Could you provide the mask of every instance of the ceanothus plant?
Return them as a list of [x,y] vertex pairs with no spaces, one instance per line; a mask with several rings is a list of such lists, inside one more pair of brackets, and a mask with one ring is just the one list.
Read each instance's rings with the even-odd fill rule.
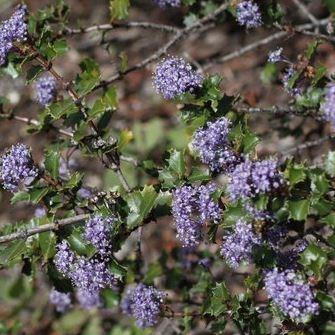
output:
[[[19,221],[0,225],[1,302],[4,306],[0,330],[5,334],[177,334],[333,334],[335,326],[335,279],[334,272],[335,240],[335,152],[331,151],[335,118],[335,75],[322,62],[335,43],[334,6],[332,1],[317,2],[315,12],[302,0],[288,1],[150,0],[141,5],[124,0],[109,0],[110,22],[91,26],[72,27],[83,19],[62,0],[34,13],[22,2],[0,24],[0,88],[5,88],[0,97],[0,118],[11,125],[2,128],[5,134],[13,129],[14,136],[5,136],[0,163],[0,174],[4,203],[11,196],[8,216]],[[235,89],[234,76],[222,77],[220,65],[240,58],[243,70],[254,61],[244,62],[243,56],[260,47],[253,66],[262,70],[243,77],[239,92]],[[132,108],[142,100],[151,112],[138,121],[132,114]],[[138,44],[126,40],[144,35],[146,44],[139,56],[131,54]],[[262,84],[262,98],[245,92],[243,86]],[[228,50],[212,41],[219,31],[231,43]],[[17,102],[16,95],[6,93],[12,83],[17,83],[25,106]],[[128,21],[129,12],[140,17],[159,15],[151,21]],[[29,138],[15,128],[15,120],[28,125]],[[114,35],[115,30],[132,29],[140,33],[125,38],[124,34]],[[298,155],[327,141],[329,145],[322,151]],[[250,37],[253,42],[233,50],[235,44]],[[92,45],[87,37],[92,32],[100,36]],[[183,50],[189,38],[195,51]],[[151,115],[159,109],[164,110],[164,118]],[[260,141],[258,133],[267,135]]]

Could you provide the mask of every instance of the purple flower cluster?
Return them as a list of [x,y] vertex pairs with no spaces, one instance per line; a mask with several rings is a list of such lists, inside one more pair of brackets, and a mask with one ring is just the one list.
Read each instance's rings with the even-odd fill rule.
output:
[[84,237],[88,241],[94,246],[101,256],[106,257],[110,256],[112,252],[112,248],[111,233],[113,229],[113,225],[116,218],[110,217],[103,217],[100,215],[96,215],[88,220],[86,223]]
[[237,20],[240,25],[245,26],[248,28],[252,28],[261,26],[262,24],[262,19],[260,11],[258,5],[252,1],[243,1],[237,5]]
[[103,261],[92,258],[93,259],[87,259],[83,257],[77,257],[70,249],[66,241],[64,241],[57,246],[57,251],[54,262],[58,271],[71,280],[74,286],[78,287],[77,298],[82,307],[86,308],[99,307],[101,303],[99,295],[102,289],[113,286],[115,282],[115,276],[109,271],[107,263],[103,259]]
[[39,173],[37,167],[36,167],[32,158],[30,149],[26,145],[22,144],[18,144],[13,146],[5,153],[1,159],[0,166],[0,172],[3,183],[3,187],[13,192],[17,190],[21,185],[28,185],[35,180]]
[[45,75],[38,79],[38,80],[35,85],[36,96],[38,101],[41,105],[45,106],[51,103],[55,99],[57,92],[57,86],[55,78],[49,75]]
[[334,128],[335,126],[335,85],[334,83],[330,85],[329,85],[327,89],[325,99],[320,108],[323,113],[322,118],[326,121],[331,123]]
[[43,207],[37,207],[35,210],[34,214],[36,218],[40,218],[44,217],[47,213],[46,209]]
[[268,54],[268,62],[272,63],[276,63],[281,61],[283,60],[282,51],[283,53],[283,48],[277,48],[276,50],[272,51]]
[[181,5],[181,1],[179,0],[154,0],[155,3],[162,8],[164,8],[168,6],[175,7],[179,7]]
[[76,293],[76,297],[80,305],[85,309],[90,309],[98,307],[100,307],[102,303],[101,304],[100,292],[98,291],[92,291],[84,289],[78,289]]
[[162,305],[164,301],[164,294],[160,291],[151,286],[147,286],[141,283],[134,288],[129,290],[128,290],[122,302],[122,306],[123,313],[133,317],[136,319],[136,323],[140,328],[144,328],[153,326],[157,323],[162,309]]
[[265,289],[268,295],[281,310],[286,315],[296,322],[304,322],[311,316],[317,314],[319,310],[319,305],[315,300],[315,296],[309,285],[304,283],[295,272],[288,270],[281,272],[275,269],[266,274],[264,279],[265,285]]
[[25,17],[27,13],[27,6],[23,5],[20,5],[16,7],[15,11],[11,17],[0,25],[0,66],[2,66],[7,60],[8,53],[12,50],[14,42],[19,42],[23,41],[27,39],[27,25],[25,21]]
[[240,198],[246,198],[253,197],[259,194],[267,193],[277,189],[283,184],[283,180],[278,170],[277,161],[273,160],[266,160],[253,162],[247,159],[245,161],[238,165],[230,175],[230,181],[228,187],[231,199],[236,200]]
[[231,267],[235,268],[239,266],[243,261],[248,262],[251,260],[253,248],[256,246],[261,244],[261,238],[256,234],[254,232],[251,224],[249,224],[242,219],[239,219],[236,223],[234,231],[225,237],[224,241],[221,248],[221,254],[230,265]]
[[72,269],[68,275],[71,279],[74,285],[79,288],[83,289],[90,292],[98,292],[105,288],[109,287],[113,287],[114,281],[115,283],[115,278],[112,273],[108,269],[107,265],[105,262],[94,259],[86,259],[80,256],[73,265]]
[[158,64],[154,75],[153,82],[157,92],[161,94],[165,99],[171,99],[175,98],[180,95],[187,92],[191,92],[202,85],[203,77],[192,69],[192,66],[188,63],[182,58],[176,57],[173,56],[163,60]]
[[55,256],[54,261],[56,267],[58,271],[64,275],[67,275],[72,267],[76,259],[76,257],[72,250],[70,249],[68,244],[67,242],[63,240],[62,242],[57,245],[57,252]]
[[173,195],[172,213],[175,221],[177,232],[177,237],[182,243],[184,247],[196,247],[201,241],[201,228],[206,221],[218,221],[221,217],[221,211],[219,205],[212,199],[212,195],[216,190],[216,186],[213,184],[210,184],[197,187],[188,186],[184,186],[176,189]]
[[231,124],[229,120],[223,117],[213,122],[208,122],[205,127],[199,129],[195,132],[192,143],[193,146],[198,153],[202,162],[208,165],[212,171],[218,172],[223,171],[231,171],[240,161],[239,157],[230,147],[228,140],[228,136]]
[[58,292],[57,290],[53,289],[52,290],[49,295],[50,302],[54,305],[55,305],[56,310],[61,313],[68,311],[71,306],[71,298],[70,293],[66,293]]

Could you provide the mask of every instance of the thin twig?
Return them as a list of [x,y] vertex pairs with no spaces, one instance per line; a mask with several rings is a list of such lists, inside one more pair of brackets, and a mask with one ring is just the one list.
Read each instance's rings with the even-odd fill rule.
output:
[[310,21],[316,25],[318,24],[318,20],[308,9],[300,0],[293,0],[294,4],[307,16]]
[[89,214],[82,214],[68,218],[62,219],[58,221],[51,223],[28,229],[19,232],[13,233],[8,235],[0,236],[0,244],[5,243],[11,242],[11,241],[19,239],[25,239],[33,235],[49,231],[55,231],[61,227],[74,224],[79,223],[89,218]]
[[329,140],[334,140],[335,138],[333,135],[328,135],[315,140],[306,142],[289,149],[285,150],[282,152],[282,156],[286,156],[289,155],[294,154],[303,150],[305,150],[312,147],[317,146]]
[[[12,114],[0,114],[0,118],[13,119],[27,124],[30,125],[40,126],[40,122],[35,119],[31,118],[24,117]],[[51,128],[60,134],[70,137],[73,137],[74,135],[72,132],[56,127],[52,125],[49,125]]]
[[297,110],[297,109],[293,107],[288,107],[274,106],[272,107],[239,107],[237,108],[237,112],[243,113],[247,113],[251,114],[258,113],[262,114],[263,113],[269,113],[275,115],[281,116],[288,115],[301,116],[305,116],[318,117],[320,112],[319,111],[314,109],[308,110]]
[[[293,27],[291,31],[285,30],[272,34],[260,40],[251,43],[239,49],[225,55],[221,56],[221,55],[213,57],[207,57],[205,61],[201,62],[203,69],[206,70],[216,64],[221,64],[241,56],[248,52],[258,48],[258,47],[266,45],[276,40],[278,40],[288,35],[293,32],[298,32],[304,34],[311,32],[306,32],[306,29],[310,29],[316,26],[316,25],[312,23],[307,23],[309,24],[304,24]],[[318,26],[323,26],[329,22],[329,18],[318,21]]]
[[167,51],[179,41],[184,38],[185,38],[191,34],[196,32],[202,29],[208,23],[213,20],[224,11],[226,10],[229,4],[225,3],[220,6],[213,12],[189,26],[183,29],[179,29],[177,33],[166,43],[155,52],[140,62],[130,67],[124,71],[119,71],[114,75],[97,85],[94,90],[104,87],[108,86],[114,82],[120,79],[124,76],[132,72],[140,69],[157,60],[167,53]]
[[84,28],[78,28],[78,29],[66,27],[57,34],[58,37],[73,35],[78,34],[94,32],[99,31],[107,31],[116,29],[121,28],[140,28],[149,29],[172,33],[177,33],[180,29],[176,27],[167,25],[148,22],[126,22],[124,23],[120,23],[106,24],[96,25]]

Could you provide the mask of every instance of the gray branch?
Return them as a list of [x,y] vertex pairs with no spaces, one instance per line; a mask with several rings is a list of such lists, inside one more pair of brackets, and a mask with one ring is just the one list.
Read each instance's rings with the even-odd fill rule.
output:
[[24,239],[24,240],[33,235],[49,231],[56,231],[61,227],[78,223],[82,222],[89,218],[90,214],[82,214],[73,217],[62,219],[58,221],[55,221],[52,223],[47,224],[32,228],[24,230],[14,233],[2,236],[0,236],[0,244],[7,243],[16,240],[20,239]]

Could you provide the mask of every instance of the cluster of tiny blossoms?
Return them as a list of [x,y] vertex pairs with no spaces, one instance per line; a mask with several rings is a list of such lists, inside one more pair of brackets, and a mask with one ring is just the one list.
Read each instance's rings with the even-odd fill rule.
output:
[[260,11],[258,5],[252,1],[243,1],[237,5],[236,14],[237,12],[237,20],[240,25],[245,26],[248,28],[252,28],[261,26],[262,24],[262,19]]
[[283,54],[283,48],[277,48],[276,50],[272,51],[268,54],[268,62],[272,63],[276,63],[282,61],[283,59],[282,52]]
[[110,235],[112,231],[115,218],[111,217],[103,217],[100,215],[96,215],[88,220],[86,223],[84,236],[86,240],[90,242],[96,249],[101,256],[106,257],[110,256],[112,252],[111,235]]
[[93,258],[89,259],[75,255],[66,242],[64,241],[58,244],[54,262],[58,271],[71,280],[74,286],[78,288],[76,295],[77,299],[83,308],[88,308],[99,307],[101,303],[100,298],[100,293],[103,288],[113,287],[115,280],[114,275],[109,271],[107,262],[112,252],[112,249],[110,233],[115,219],[111,217],[102,217],[98,215],[88,220],[85,226],[84,238],[94,246],[102,259]]
[[71,305],[71,300],[70,293],[63,293],[54,289],[50,292],[49,297],[50,301],[55,307],[58,312],[62,313],[67,312]]
[[234,231],[230,234],[226,236],[222,245],[221,250],[221,254],[225,259],[230,266],[234,268],[238,267],[242,262],[248,262],[251,260],[253,248],[257,245],[261,245],[261,239],[258,235],[254,233],[252,225],[241,219],[236,222]]
[[254,197],[259,194],[267,193],[277,189],[282,186],[283,180],[278,170],[277,161],[273,160],[266,160],[253,162],[247,159],[245,161],[238,165],[236,167],[230,175],[230,181],[228,187],[229,194],[232,200],[236,200],[240,198],[244,199],[247,198]]
[[19,42],[23,41],[27,39],[27,25],[25,21],[25,17],[27,13],[27,7],[24,5],[17,6],[15,11],[11,17],[0,25],[0,66],[2,66],[7,60],[8,53],[12,50],[14,42]]
[[181,5],[181,1],[179,0],[154,0],[155,3],[162,8],[164,8],[168,6],[175,7],[179,7]]
[[223,117],[213,122],[207,122],[206,126],[201,128],[196,131],[193,138],[192,145],[199,155],[202,162],[208,165],[212,171],[219,172],[230,172],[240,161],[239,157],[231,148],[229,144],[228,138],[231,122],[224,117]]
[[175,190],[173,197],[172,212],[176,226],[177,232],[177,237],[182,243],[184,247],[192,247],[196,246],[200,243],[202,238],[201,229],[203,225],[206,221],[218,221],[221,217],[221,210],[217,203],[212,198],[212,194],[216,191],[216,186],[213,184],[198,186],[183,186]]
[[158,64],[153,79],[154,85],[158,93],[159,93],[166,99],[172,99],[177,97],[182,94],[187,92],[191,92],[202,85],[203,77],[192,69],[192,66],[188,63],[182,58],[178,57],[170,57],[165,59]]
[[55,99],[57,92],[56,82],[55,78],[49,75],[47,75],[40,78],[39,78],[35,85],[36,95],[38,101],[41,105],[45,106],[51,103]]
[[164,301],[164,294],[160,291],[151,286],[147,286],[141,283],[134,288],[128,290],[122,302],[122,309],[124,314],[134,317],[136,319],[136,323],[138,327],[142,328],[154,326],[158,321],[160,314],[162,310],[162,306]]
[[324,102],[321,105],[321,110],[323,113],[322,118],[326,121],[331,123],[334,128],[335,126],[335,84],[332,84],[328,86]]
[[22,144],[18,144],[11,147],[4,155],[1,159],[0,166],[1,176],[3,183],[4,188],[9,190],[13,192],[17,190],[21,185],[28,185],[39,175],[38,169],[35,165],[31,155],[31,151],[26,145]]
[[319,307],[318,303],[315,301],[315,297],[313,292],[308,284],[303,283],[296,273],[290,270],[286,270],[280,273],[277,269],[268,272],[265,276],[265,289],[268,295],[284,314],[289,316],[293,320],[297,322],[305,322],[309,317],[318,313]]

